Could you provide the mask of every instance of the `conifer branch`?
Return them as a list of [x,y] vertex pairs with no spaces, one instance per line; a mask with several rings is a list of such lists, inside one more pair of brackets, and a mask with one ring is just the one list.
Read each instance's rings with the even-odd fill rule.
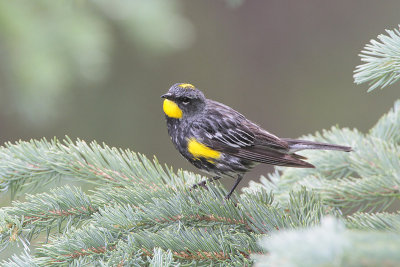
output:
[[21,141],[14,144],[6,143],[5,146],[0,148],[0,191],[6,191],[11,190],[14,194],[20,192],[33,189],[60,177],[67,178],[76,179],[80,181],[110,184],[114,184],[119,186],[132,183],[150,185],[140,177],[145,176],[154,177],[152,187],[156,187],[163,182],[163,178],[172,174],[170,170],[162,170],[161,165],[156,168],[150,167],[152,162],[142,155],[134,153],[128,150],[118,150],[105,145],[101,146],[95,142],[89,144],[78,139],[76,144],[68,138],[62,142],[54,138],[49,142],[45,139],[26,142]]
[[397,28],[393,30],[386,30],[387,35],[382,34],[377,37],[379,41],[375,40],[371,40],[370,43],[365,46],[360,55],[361,59],[365,63],[356,67],[354,78],[355,83],[359,84],[367,82],[369,83],[369,87],[368,92],[369,92],[379,87],[383,88],[396,82],[400,77],[400,32]]
[[7,267],[39,267],[39,266],[36,262],[35,264],[35,259],[31,257],[31,255],[27,253],[24,253],[20,255],[12,255],[10,259],[2,262],[2,266]]
[[371,136],[396,144],[400,144],[400,100],[396,100],[392,109],[388,113],[383,115],[381,118],[369,132]]
[[[28,196],[25,202],[14,201],[12,207],[2,209],[0,218],[3,248],[10,242],[20,242],[28,247],[29,241],[44,232],[48,235],[53,232],[48,243],[39,247],[32,261],[40,265],[52,265],[77,263],[82,264],[101,262],[106,263],[112,254],[115,259],[128,256],[121,250],[128,249],[126,244],[134,240],[136,251],[128,255],[140,255],[141,261],[154,259],[153,251],[158,248],[171,254],[173,259],[186,262],[196,262],[204,264],[234,262],[245,264],[250,263],[249,254],[259,251],[255,240],[262,233],[268,233],[282,228],[316,224],[321,216],[320,199],[313,200],[312,193],[304,190],[298,193],[293,193],[290,199],[291,203],[275,202],[272,195],[263,190],[258,194],[247,194],[240,198],[234,195],[231,201],[223,201],[226,192],[219,183],[209,185],[207,190],[201,189],[191,190],[191,185],[205,178],[186,172],[175,174],[170,169],[161,167],[156,160],[152,162],[143,156],[139,156],[129,151],[123,152],[93,143],[89,146],[81,140],[73,144],[69,139],[63,143],[56,140],[49,142],[42,140],[7,145],[11,152],[32,150],[31,155],[41,155],[36,149],[43,153],[66,157],[56,166],[40,158],[26,157],[25,161],[33,162],[44,170],[47,165],[47,171],[40,174],[46,180],[54,176],[67,174],[82,179],[86,176],[102,184],[89,194],[83,193],[80,189],[67,186],[56,189],[51,192]],[[26,177],[19,172],[12,175],[16,178]],[[18,166],[25,166],[26,162],[18,159]],[[271,217],[269,221],[261,218],[259,214]],[[129,259],[136,262],[139,256]],[[295,220],[291,216],[302,215]],[[53,231],[58,226],[58,233]],[[21,255],[16,261],[25,257]],[[9,158],[12,162],[16,158]],[[285,217],[284,223],[280,222]]]
[[[400,102],[396,102],[394,108],[386,115],[365,135],[355,130],[334,128],[306,138],[317,141],[351,145],[355,150],[349,154],[331,151],[311,151],[303,153],[318,168],[309,169],[279,168],[260,184],[255,183],[242,195],[234,194],[231,200],[223,201],[227,191],[218,182],[208,185],[208,190],[200,188],[194,190],[190,187],[205,178],[189,172],[175,171],[128,150],[123,151],[92,143],[53,140],[49,142],[45,140],[8,144],[0,149],[0,177],[5,189],[21,192],[33,188],[32,184],[51,180],[55,177],[94,181],[99,185],[89,192],[83,192],[78,188],[66,186],[45,193],[27,196],[26,201],[14,201],[10,207],[0,209],[0,245],[2,249],[12,242],[24,245],[28,254],[13,257],[2,263],[8,266],[25,266],[20,263],[27,259],[32,266],[55,266],[62,264],[115,266],[120,265],[139,265],[169,263],[173,264],[218,265],[249,265],[254,261],[249,255],[264,253],[257,243],[260,237],[273,236],[284,230],[318,226],[323,218],[328,215],[340,218],[349,229],[378,230],[398,232],[400,221],[398,214],[385,213],[389,204],[400,197],[398,177],[400,173],[398,134],[395,130],[400,113]],[[40,233],[49,236],[49,242],[40,246],[33,255],[28,250],[31,241],[39,238]],[[338,236],[355,244],[361,243],[358,235],[349,230],[343,230],[345,234]],[[384,211],[373,215],[357,211]],[[398,244],[391,236],[388,244]],[[278,255],[268,245],[269,253]],[[396,261],[394,254],[389,254],[390,260]],[[383,240],[389,236],[377,235]],[[337,249],[329,246],[325,249]]]
[[346,225],[348,228],[364,230],[380,230],[391,231],[395,232],[400,233],[400,216],[399,212],[391,213],[384,212],[382,213],[356,213],[348,217],[347,219]]
[[337,183],[329,183],[320,191],[328,205],[343,208],[341,209],[346,209],[362,211],[368,210],[370,212],[385,210],[397,199],[400,197],[400,182],[393,179],[393,176],[372,176],[365,178],[344,179]]
[[92,214],[97,211],[97,207],[92,203],[88,196],[79,189],[66,186],[52,190],[51,193],[45,193],[34,195],[27,195],[26,202],[14,201],[11,207],[1,209],[0,224],[1,222],[0,237],[0,246],[4,248],[12,241],[16,241],[18,238],[28,245],[30,240],[45,231],[48,238],[51,230],[55,228],[60,232],[76,224],[80,224],[85,220],[89,219]]
[[399,266],[400,262],[400,256],[398,252],[400,245],[400,235],[389,232],[359,231],[351,230],[346,229],[342,223],[333,218],[326,218],[321,225],[305,229],[300,229],[288,230],[274,233],[272,237],[266,238],[260,243],[269,253],[262,256],[254,256],[256,262],[255,266],[338,266]]

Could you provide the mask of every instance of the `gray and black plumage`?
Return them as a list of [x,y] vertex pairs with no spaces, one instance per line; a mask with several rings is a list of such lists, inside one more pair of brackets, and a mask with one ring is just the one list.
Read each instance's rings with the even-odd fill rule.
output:
[[248,119],[237,111],[221,103],[206,98],[202,92],[189,83],[176,83],[162,96],[164,100],[163,109],[166,117],[168,132],[175,147],[188,161],[201,170],[214,175],[213,179],[218,179],[222,176],[228,176],[236,178],[236,183],[225,198],[229,198],[242,179],[245,173],[259,163],[282,166],[304,168],[315,168],[303,159],[307,159],[294,152],[307,149],[351,151],[351,147],[309,141],[284,138],[280,138],[270,133]]

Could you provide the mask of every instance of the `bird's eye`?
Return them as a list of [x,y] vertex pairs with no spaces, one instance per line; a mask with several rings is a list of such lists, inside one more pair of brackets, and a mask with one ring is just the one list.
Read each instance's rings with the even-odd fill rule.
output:
[[191,99],[187,97],[182,97],[181,100],[182,104],[186,105],[189,104]]

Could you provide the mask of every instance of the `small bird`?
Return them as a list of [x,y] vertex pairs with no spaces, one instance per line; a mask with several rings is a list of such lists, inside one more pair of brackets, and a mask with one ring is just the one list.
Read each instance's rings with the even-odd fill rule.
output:
[[[176,148],[188,161],[201,170],[212,175],[210,181],[219,179],[223,176],[236,178],[235,184],[225,198],[229,199],[235,189],[243,178],[244,174],[250,170],[258,163],[290,167],[307,168],[315,168],[312,164],[304,161],[305,157],[294,153],[298,151],[308,149],[351,151],[351,147],[278,137],[270,133],[248,119],[244,115],[221,103],[206,98],[202,92],[190,83],[176,83],[161,97],[164,98],[163,105],[169,135]],[[194,186],[205,186],[206,180]]]

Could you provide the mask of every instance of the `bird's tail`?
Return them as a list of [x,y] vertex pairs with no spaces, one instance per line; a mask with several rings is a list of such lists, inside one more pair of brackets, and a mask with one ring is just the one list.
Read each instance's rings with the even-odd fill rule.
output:
[[289,146],[289,150],[293,153],[302,150],[310,149],[325,150],[333,150],[349,152],[352,151],[352,148],[347,146],[343,146],[331,144],[315,142],[311,141],[303,140],[290,139],[286,138],[282,140],[287,142]]

